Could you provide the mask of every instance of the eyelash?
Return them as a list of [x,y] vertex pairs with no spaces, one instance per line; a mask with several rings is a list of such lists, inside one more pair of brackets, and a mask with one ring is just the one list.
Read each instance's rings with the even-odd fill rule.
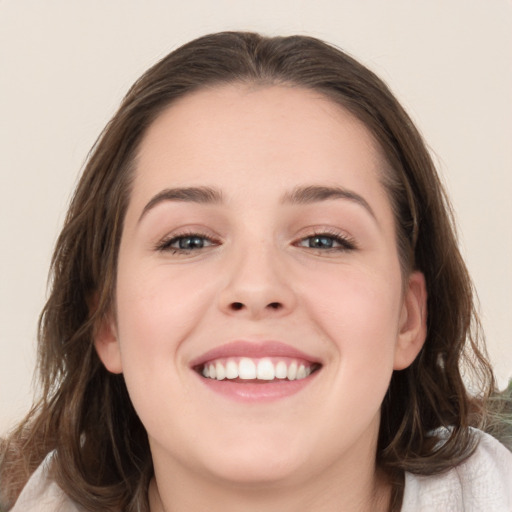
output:
[[[353,239],[337,231],[332,230],[318,230],[313,233],[301,238],[293,244],[297,247],[301,247],[323,253],[328,252],[346,252],[356,250],[357,247]],[[185,232],[165,238],[156,244],[155,250],[159,252],[170,252],[173,254],[186,254],[221,244],[220,242],[210,236],[200,232]],[[330,240],[334,244],[338,244],[338,247],[308,247],[301,245],[302,243],[316,238],[319,239]],[[192,239],[194,238],[199,239],[208,244],[195,248],[173,247],[171,246],[185,239]]]
[[[205,234],[200,232],[187,232],[165,238],[156,244],[155,250],[162,252],[170,252],[173,254],[187,254],[194,251],[217,245],[219,245],[220,242]],[[190,248],[172,247],[173,244],[177,243],[181,240],[188,239],[194,239],[192,238],[200,239],[204,241],[209,241],[208,245],[197,248]]]
[[[346,252],[355,250],[357,247],[354,240],[346,235],[334,230],[324,230],[315,231],[314,233],[300,239],[295,245],[320,252]],[[314,239],[315,238],[321,238],[330,240],[340,245],[337,247],[329,247],[325,248],[300,246],[300,244],[305,241]]]

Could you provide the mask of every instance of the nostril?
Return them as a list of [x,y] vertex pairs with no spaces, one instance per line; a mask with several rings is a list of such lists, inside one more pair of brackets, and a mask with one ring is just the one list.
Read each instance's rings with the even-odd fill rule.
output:
[[236,311],[238,311],[242,309],[244,307],[242,303],[238,302],[234,302],[233,304],[232,302],[231,308]]
[[273,308],[271,309],[276,309],[276,310],[281,308],[281,303],[277,302],[271,302],[273,303],[269,303],[268,307]]

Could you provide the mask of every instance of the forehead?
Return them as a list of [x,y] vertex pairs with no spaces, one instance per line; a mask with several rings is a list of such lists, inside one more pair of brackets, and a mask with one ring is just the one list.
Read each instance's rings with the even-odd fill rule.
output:
[[260,186],[283,187],[321,182],[328,185],[339,185],[341,179],[347,187],[363,187],[370,182],[378,182],[384,160],[372,135],[362,122],[342,107],[318,92],[290,86],[252,86],[237,84],[203,89],[183,97],[164,110],[148,129],[140,146],[136,161],[135,192],[147,195],[172,184],[183,185],[223,185],[237,187],[244,183],[256,189]]

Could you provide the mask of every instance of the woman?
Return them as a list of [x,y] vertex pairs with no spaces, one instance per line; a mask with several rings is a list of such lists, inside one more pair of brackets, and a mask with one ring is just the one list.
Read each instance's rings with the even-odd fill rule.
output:
[[[512,455],[493,438],[471,427],[488,423],[493,373],[482,352],[469,276],[458,250],[448,203],[420,134],[385,85],[369,71],[339,50],[308,37],[268,38],[246,33],[222,33],[200,38],[171,53],[136,82],[94,148],[72,202],[53,258],[53,289],[40,321],[40,369],[43,397],[2,448],[2,499],[5,510],[56,510],[169,511],[194,510],[407,510],[509,510]],[[460,364],[473,371],[481,389],[478,401],[470,397],[461,378]]]

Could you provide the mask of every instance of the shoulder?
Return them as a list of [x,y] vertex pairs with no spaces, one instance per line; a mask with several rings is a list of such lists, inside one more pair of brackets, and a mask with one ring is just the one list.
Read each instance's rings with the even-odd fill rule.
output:
[[438,475],[428,476],[423,476],[406,473],[405,480],[405,488],[402,512],[431,512],[435,511],[452,512],[478,512],[482,511],[505,512],[512,512],[512,453],[494,438],[483,432],[475,430],[479,443],[474,454],[461,464],[448,471]]
[[49,468],[53,455],[51,452],[34,473],[28,481],[10,512],[79,512],[80,510],[65,494],[56,483],[49,478],[48,473]]

